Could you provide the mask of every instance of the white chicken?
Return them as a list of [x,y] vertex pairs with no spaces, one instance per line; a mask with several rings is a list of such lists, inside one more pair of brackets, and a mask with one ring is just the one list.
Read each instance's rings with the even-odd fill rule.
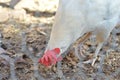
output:
[[104,42],[106,41],[110,34],[110,33],[113,29],[119,22],[120,10],[120,1],[118,0],[60,0],[59,2],[59,6],[56,14],[55,19],[54,25],[53,25],[51,34],[50,39],[47,46],[44,56],[40,59],[40,63],[41,63],[47,66],[54,64],[57,64],[55,63],[61,60],[60,54],[61,55],[68,49],[71,44],[75,42],[78,38],[82,37],[85,33],[89,33],[95,32],[96,36],[96,39],[98,43],[97,49],[96,49],[94,58],[92,64],[93,65],[99,52],[102,47]]

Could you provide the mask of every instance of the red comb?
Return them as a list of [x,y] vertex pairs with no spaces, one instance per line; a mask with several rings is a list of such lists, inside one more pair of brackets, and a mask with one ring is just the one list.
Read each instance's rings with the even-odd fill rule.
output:
[[60,55],[57,59],[57,55],[60,53],[60,49],[58,48],[54,48],[56,49],[46,51],[46,52],[40,60],[39,58],[39,63],[40,63],[46,66],[49,66],[57,63],[57,62],[62,60],[62,57]]
[[60,53],[60,49],[58,48],[54,48],[56,49],[52,50],[59,54]]

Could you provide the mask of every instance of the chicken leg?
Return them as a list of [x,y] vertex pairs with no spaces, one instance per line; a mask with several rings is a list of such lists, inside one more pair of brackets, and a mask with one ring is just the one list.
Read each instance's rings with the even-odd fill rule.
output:
[[92,62],[92,64],[90,65],[94,66],[96,60],[99,52],[100,52],[100,50],[102,47],[104,43],[110,34],[110,32],[104,29],[102,30],[103,29],[98,29],[97,33],[96,34],[96,38],[98,45],[95,52]]
[[110,34],[110,31],[111,33],[113,29],[116,25],[116,22],[118,18],[119,17],[115,17],[112,19],[103,21],[100,25],[99,23],[99,27],[95,30],[97,31],[96,35],[96,39],[98,43],[98,45],[95,52],[94,58],[92,63],[92,67],[93,66],[97,58],[98,54],[100,51],[100,50],[102,47],[104,43],[108,38]]
[[96,61],[98,54],[99,53],[101,48],[102,48],[103,44],[103,42],[102,42],[100,43],[99,43],[95,52],[95,54],[92,62],[92,66],[94,66],[95,61]]

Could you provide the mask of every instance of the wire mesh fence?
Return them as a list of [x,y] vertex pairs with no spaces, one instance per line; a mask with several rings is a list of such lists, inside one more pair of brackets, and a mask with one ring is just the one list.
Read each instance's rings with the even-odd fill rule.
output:
[[[119,65],[120,59],[120,27],[118,26],[112,31],[111,35],[104,45],[98,56],[94,66],[91,66],[91,60],[93,57],[95,49],[96,49],[97,43],[95,43],[95,37],[94,35],[89,38],[91,39],[86,40],[84,44],[81,44],[76,47],[72,46],[71,46],[63,60],[56,65],[54,65],[51,67],[46,67],[38,63],[38,59],[43,55],[45,48],[47,45],[54,20],[55,12],[58,4],[58,0],[35,0],[29,2],[29,0],[16,0],[16,2],[8,0],[0,0],[0,80],[119,80],[120,78],[120,63]],[[79,53],[80,57],[78,58],[75,53]],[[31,2],[31,6],[27,4]]]

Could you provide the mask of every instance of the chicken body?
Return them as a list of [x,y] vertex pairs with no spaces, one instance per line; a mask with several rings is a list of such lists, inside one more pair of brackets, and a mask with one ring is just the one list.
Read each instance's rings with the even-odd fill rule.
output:
[[[60,54],[60,55],[66,51],[72,43],[74,43],[77,39],[81,37],[86,33],[91,32],[95,32],[98,43],[97,49],[96,49],[95,53],[95,57],[96,57],[100,50],[105,40],[109,37],[110,33],[113,29],[118,23],[120,18],[119,19],[120,13],[120,1],[118,0],[60,0],[59,2],[59,6],[56,14],[55,19],[54,25],[53,25],[51,34],[50,39],[47,46],[46,51],[49,50],[51,50],[55,48],[60,48],[61,53]],[[95,60],[95,58],[93,61],[93,65]]]

